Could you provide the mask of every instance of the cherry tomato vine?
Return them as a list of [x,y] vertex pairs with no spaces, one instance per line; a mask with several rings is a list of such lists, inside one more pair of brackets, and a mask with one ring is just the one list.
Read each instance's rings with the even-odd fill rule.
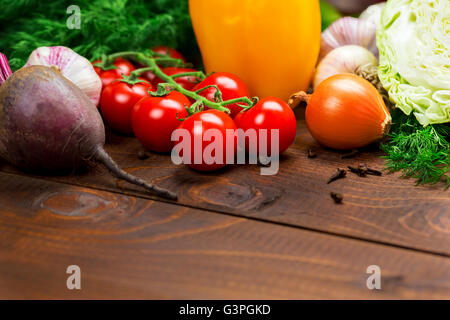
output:
[[[187,67],[189,66],[182,60],[149,50],[146,53],[130,51],[119,52],[107,56],[103,56],[100,62],[94,64],[94,66],[104,70],[108,70],[115,69],[114,62],[117,58],[129,59],[146,67],[133,70],[130,75],[120,80],[132,84],[144,81],[138,78],[142,73],[150,71],[157,77],[164,81],[158,84],[158,89],[154,92],[149,92],[150,95],[158,97],[164,96],[175,90],[195,101],[187,110],[189,115],[202,111],[205,106],[211,109],[215,109],[230,114],[230,110],[227,106],[235,104],[246,110],[251,108],[259,101],[258,97],[248,98],[250,97],[242,97],[223,101],[221,92],[217,85],[209,85],[194,91],[188,90],[175,81],[176,78],[183,77],[195,77],[201,80],[205,79],[207,75],[200,71],[179,73],[172,75],[168,75],[163,72],[160,66],[181,67]],[[203,91],[212,87],[216,89],[215,98],[214,102],[199,94]]]

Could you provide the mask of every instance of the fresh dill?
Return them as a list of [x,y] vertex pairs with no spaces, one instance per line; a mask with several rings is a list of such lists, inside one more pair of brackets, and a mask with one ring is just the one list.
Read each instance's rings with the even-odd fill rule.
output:
[[[0,51],[6,54],[10,61],[12,69],[16,70],[23,66],[31,52],[37,47],[62,45],[69,47],[89,59],[99,58],[103,54],[109,54],[115,52],[133,50],[144,50],[157,45],[167,45],[179,49],[193,63],[199,62],[200,56],[193,32],[188,10],[188,0],[153,0],[149,1],[141,0],[57,0],[49,1],[27,0],[0,0],[0,46]],[[81,12],[81,24],[80,29],[69,30],[65,23],[70,15],[66,11],[69,6],[74,4],[78,5]]]
[[397,109],[392,112],[394,123],[389,136],[390,140],[386,143],[382,144],[382,148],[385,153],[386,165],[390,171],[402,171],[404,177],[411,177],[415,178],[418,184],[423,184],[444,182],[448,188],[450,185],[450,176],[448,175],[450,168],[450,126],[447,124],[431,125],[424,127],[418,123],[414,117],[403,114],[400,110]]

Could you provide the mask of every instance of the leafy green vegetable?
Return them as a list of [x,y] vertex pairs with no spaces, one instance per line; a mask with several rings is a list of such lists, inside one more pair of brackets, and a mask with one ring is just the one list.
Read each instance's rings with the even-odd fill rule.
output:
[[392,131],[390,135],[391,140],[387,144],[383,144],[382,148],[387,154],[387,168],[392,171],[403,171],[404,177],[412,177],[416,178],[418,184],[435,183],[445,180],[447,187],[450,186],[450,176],[446,175],[450,169],[450,144],[449,140],[450,134],[450,126],[445,124],[435,125],[430,125],[424,128],[416,119],[407,116],[398,109],[392,112],[392,116],[394,120]]
[[377,43],[380,53],[379,77],[383,85],[388,92],[391,100],[407,115],[413,113],[422,125],[450,122],[450,0],[389,0],[381,16],[381,24],[377,31]]
[[330,4],[323,0],[321,0],[320,3],[321,14],[322,22],[322,30],[324,30],[335,21],[342,17],[342,15]]
[[[13,71],[23,66],[32,50],[41,46],[49,46],[62,45],[70,47],[78,53],[90,59],[98,58],[102,55],[125,50],[143,50],[158,45],[167,45],[175,47],[184,53],[190,61],[195,63],[199,62],[200,56],[192,28],[188,11],[188,1],[180,0],[80,0],[76,1],[68,0],[38,1],[34,0],[0,0],[0,26],[0,49],[9,57]],[[70,15],[65,12],[72,3],[78,5],[81,10],[81,29],[67,29],[66,22]]]
[[[450,178],[448,174],[450,167],[450,126],[442,123],[450,122],[450,30],[449,26],[450,4],[449,0],[389,0],[382,14],[380,26],[377,31],[377,43],[380,53],[379,77],[391,100],[398,108],[392,114],[394,121],[390,136],[391,140],[382,146],[387,155],[387,167],[392,171],[402,171],[405,177],[416,177],[418,184],[434,183],[444,180],[450,187]],[[415,118],[408,116],[413,113]]]

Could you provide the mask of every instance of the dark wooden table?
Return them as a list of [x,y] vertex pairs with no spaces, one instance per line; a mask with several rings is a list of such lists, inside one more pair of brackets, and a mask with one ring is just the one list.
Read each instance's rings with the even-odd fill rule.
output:
[[[146,160],[138,159],[137,154],[141,147],[137,139],[108,134],[107,150],[123,168],[158,185],[179,192],[178,203],[164,201],[144,192],[139,188],[111,177],[104,169],[97,167],[65,176],[46,176],[28,175],[0,161],[0,298],[77,299],[81,298],[172,299],[305,299],[381,299],[450,298],[450,193],[441,185],[422,187],[395,174],[362,178],[350,173],[343,179],[328,185],[326,180],[338,168],[363,162],[378,170],[384,167],[378,151],[368,150],[351,159],[341,159],[341,154],[320,148],[308,134],[303,120],[299,120],[295,144],[282,156],[280,172],[274,176],[260,176],[258,166],[230,166],[218,172],[203,174],[172,164],[169,156],[153,154]],[[77,264],[81,269],[82,290],[68,290],[66,267]],[[381,290],[368,290],[366,268],[377,264],[381,269]],[[341,193],[345,196],[343,205],[336,205],[328,194],[332,191]],[[319,156],[314,159],[307,158],[306,152],[312,146]]]

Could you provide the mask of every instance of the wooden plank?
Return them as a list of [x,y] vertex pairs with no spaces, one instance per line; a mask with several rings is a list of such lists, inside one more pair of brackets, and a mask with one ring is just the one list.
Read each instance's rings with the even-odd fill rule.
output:
[[[298,229],[240,218],[117,194],[8,174],[0,173],[0,277],[0,299],[31,298],[36,299],[121,298],[144,299],[174,298],[191,299],[311,299],[320,298],[415,299],[450,298],[450,258],[443,257]],[[379,265],[382,273],[381,290],[370,291],[366,287],[366,267],[374,264]],[[66,285],[66,267],[77,264],[81,269],[81,290],[67,290]]]
[[[400,179],[399,174],[362,178],[350,173],[346,178],[327,185],[327,180],[337,168],[364,162],[377,169],[383,169],[383,161],[376,150],[367,150],[353,159],[341,159],[341,154],[320,148],[308,133],[303,120],[298,120],[298,136],[294,144],[282,157],[278,174],[274,176],[261,176],[259,166],[230,166],[217,172],[207,174],[195,172],[183,166],[175,166],[168,155],[152,154],[148,160],[138,160],[137,154],[141,147],[136,138],[108,134],[107,149],[118,163],[128,171],[164,187],[179,192],[179,204],[297,226],[342,235],[398,245],[450,256],[450,191],[446,191],[442,185],[419,187],[411,180]],[[99,167],[95,169],[67,176],[44,177],[52,180],[144,197],[153,198],[137,187],[117,181]],[[345,197],[343,205],[335,205],[328,193],[332,191],[342,193]],[[308,159],[305,152],[311,147],[315,149],[318,155],[316,159]],[[0,165],[0,171],[20,173],[4,163]]]

